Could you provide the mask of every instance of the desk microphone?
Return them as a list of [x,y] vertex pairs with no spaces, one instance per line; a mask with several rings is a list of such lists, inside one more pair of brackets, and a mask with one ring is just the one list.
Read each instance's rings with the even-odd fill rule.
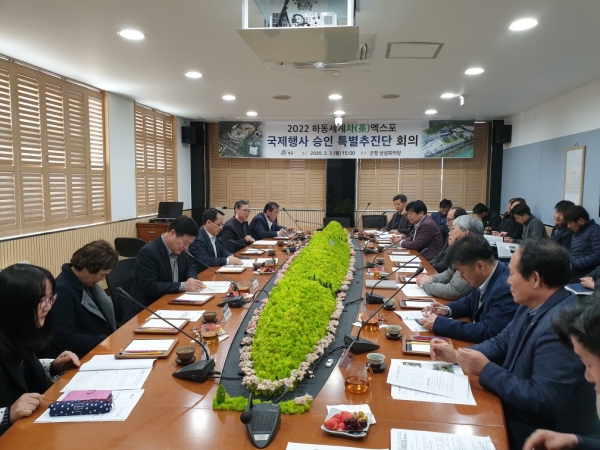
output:
[[375,351],[381,346],[373,342],[364,339],[360,339],[361,332],[371,319],[376,316],[377,313],[398,293],[416,276],[421,272],[417,271],[399,288],[389,297],[387,301],[383,302],[379,308],[365,321],[364,321],[358,332],[356,337],[349,335],[344,335],[344,344],[351,346],[349,351],[355,354],[358,354]]
[[251,441],[257,448],[265,448],[271,443],[276,433],[280,421],[281,411],[278,403],[288,391],[287,385],[283,394],[276,400],[272,403],[261,403],[254,405],[252,402],[252,390],[248,398],[248,403],[244,411],[240,417],[240,421],[246,425],[248,434]]
[[239,289],[235,283],[230,279],[219,272],[218,272],[208,265],[191,254],[187,249],[183,251],[187,256],[200,263],[211,271],[227,281],[231,283],[231,284],[238,293],[238,295],[232,297],[221,302],[216,306],[222,307],[227,304],[231,307],[236,308],[242,307],[244,302],[243,297],[240,293]]
[[353,229],[353,233],[357,233],[359,230],[359,229],[356,225],[361,222],[362,218],[367,210],[371,203],[372,202],[369,202],[363,211],[359,219],[355,225],[355,228]]
[[306,236],[304,232],[297,221],[292,217],[286,209],[282,207],[281,209],[285,212],[296,225],[301,232],[296,238],[300,241],[302,241],[306,239]]
[[210,356],[209,352],[204,344],[196,338],[187,333],[141,303],[136,300],[123,289],[121,287],[117,287],[115,291],[116,294],[133,302],[168,324],[171,327],[177,330],[200,346],[206,356],[206,360],[198,361],[200,362],[190,364],[175,372],[172,375],[177,378],[189,381],[202,382],[206,381],[212,373],[215,366],[215,362]]
[[[384,303],[384,297],[378,294],[374,294],[374,290],[377,285],[383,281],[381,278],[373,287],[370,293],[365,294],[365,298],[366,302],[370,304],[379,304]],[[416,255],[408,261],[404,263],[392,272],[396,272],[420,256],[429,249],[426,246],[420,253]],[[423,270],[422,266],[420,271],[415,272],[411,278],[421,273],[424,269]]]

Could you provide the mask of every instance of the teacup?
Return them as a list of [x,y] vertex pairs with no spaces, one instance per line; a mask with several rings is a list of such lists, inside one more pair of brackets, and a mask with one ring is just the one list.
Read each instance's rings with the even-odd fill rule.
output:
[[195,352],[195,348],[191,346],[183,346],[185,347],[180,347],[175,350],[178,358],[182,363],[184,363],[191,360],[194,356]]
[[207,311],[203,313],[203,318],[205,322],[209,323],[216,322],[217,320],[217,312]]
[[381,257],[377,257],[379,258],[376,258],[376,263],[380,265],[383,265],[385,261],[385,258]]
[[371,366],[374,367],[379,367],[383,364],[386,356],[380,353],[370,353],[368,354],[367,355],[367,359]]
[[399,325],[388,325],[387,328],[387,333],[391,336],[395,337],[399,335],[401,332],[401,326]]
[[267,249],[266,253],[270,256],[274,256],[275,254],[275,249],[274,249],[268,248],[270,249]]

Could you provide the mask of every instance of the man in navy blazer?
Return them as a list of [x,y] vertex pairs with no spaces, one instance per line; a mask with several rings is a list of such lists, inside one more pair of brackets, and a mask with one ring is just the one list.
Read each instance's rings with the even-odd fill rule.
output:
[[[447,306],[437,303],[427,307],[423,312],[425,319],[421,322],[423,326],[437,335],[478,343],[482,342],[495,336],[499,333],[511,322],[518,306],[514,301],[507,281],[509,274],[508,267],[503,263],[494,259],[492,248],[483,236],[470,234],[463,237],[450,247],[448,254],[448,258],[459,273],[472,287],[471,292],[461,299],[454,302]],[[467,316],[472,322],[453,320]]]
[[278,225],[277,220],[279,212],[279,205],[274,202],[268,202],[264,208],[263,213],[256,215],[251,222],[249,228],[251,236],[256,240],[259,240],[267,238],[272,238],[278,236],[285,236],[286,230],[291,231],[293,229],[287,229]]
[[497,336],[472,347],[456,350],[449,342],[433,339],[431,347],[432,357],[459,364],[464,371],[479,377],[480,385],[499,396],[503,404],[511,449],[522,449],[526,439],[537,428],[548,428],[558,432],[588,436],[597,431],[599,424],[596,408],[596,398],[593,386],[585,381],[585,367],[573,351],[562,344],[552,328],[552,320],[560,315],[564,309],[578,302],[577,296],[563,288],[569,279],[569,256],[566,250],[548,239],[526,240],[511,258],[509,283],[515,302],[520,305],[512,322]]
[[217,237],[223,226],[224,222],[224,215],[222,211],[212,208],[206,210],[202,216],[203,225],[198,235],[190,246],[189,252],[200,261],[198,264],[199,271],[205,270],[206,267],[217,266],[222,266],[230,264],[243,265],[241,260],[225,249]]
[[400,247],[416,250],[420,252],[427,247],[427,251],[422,254],[428,260],[439,254],[443,247],[443,239],[439,228],[427,213],[427,207],[420,199],[409,203],[406,207],[407,214],[406,215],[410,223],[414,224],[414,232],[409,236],[401,235],[393,235],[391,239],[393,243],[400,242]]
[[228,251],[234,251],[234,252],[251,244],[255,241],[250,234],[249,229],[248,219],[250,212],[249,202],[246,200],[238,200],[234,206],[234,216],[227,221],[226,221],[217,237],[219,238]]
[[[133,289],[133,297],[140,302],[148,306],[161,297],[166,294],[188,291],[198,291],[204,289],[204,284],[196,278],[198,271],[185,252],[198,234],[198,226],[192,218],[185,216],[181,216],[169,224],[168,231],[144,246],[140,250],[137,256]],[[130,301],[125,321],[137,314],[142,308]]]

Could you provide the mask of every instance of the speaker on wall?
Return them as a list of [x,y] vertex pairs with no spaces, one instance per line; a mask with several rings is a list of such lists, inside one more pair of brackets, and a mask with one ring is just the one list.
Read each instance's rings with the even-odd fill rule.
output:
[[504,124],[495,128],[494,129],[494,144],[503,144],[511,142],[512,132],[512,125],[504,125]]
[[196,127],[190,126],[182,126],[181,129],[182,143],[187,144],[192,144],[196,143]]

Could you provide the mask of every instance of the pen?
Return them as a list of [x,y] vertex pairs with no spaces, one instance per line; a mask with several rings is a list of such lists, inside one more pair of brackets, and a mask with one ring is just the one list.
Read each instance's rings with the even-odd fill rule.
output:
[[438,339],[446,341],[448,341],[448,339],[447,338],[431,336],[424,336],[416,335],[418,336],[414,336],[413,339],[419,341],[430,341],[433,339]]
[[161,351],[123,351],[118,354],[123,355],[134,355],[139,356],[144,355],[161,355],[164,353]]

